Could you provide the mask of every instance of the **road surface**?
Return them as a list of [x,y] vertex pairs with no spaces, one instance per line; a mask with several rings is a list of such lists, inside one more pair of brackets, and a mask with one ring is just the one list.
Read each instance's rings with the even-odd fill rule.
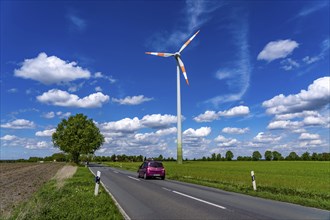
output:
[[315,219],[330,219],[330,213],[329,211],[305,207],[298,205],[258,198],[241,194],[228,192],[225,191],[197,185],[170,180],[150,179],[146,180],[137,178],[137,173],[99,165],[90,165],[90,169],[95,175],[97,171],[101,171],[101,182],[106,189],[113,197],[119,205],[122,212],[126,219],[194,219],[202,220],[213,219],[281,219],[296,220],[306,219],[310,220]]

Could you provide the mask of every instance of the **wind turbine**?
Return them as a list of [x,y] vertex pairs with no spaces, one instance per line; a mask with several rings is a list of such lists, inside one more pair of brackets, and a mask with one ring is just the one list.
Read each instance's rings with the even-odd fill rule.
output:
[[147,54],[164,57],[169,57],[173,56],[176,59],[177,63],[177,162],[178,164],[182,164],[182,131],[181,122],[182,124],[181,115],[181,104],[180,73],[180,67],[181,69],[184,77],[186,81],[187,85],[189,85],[189,83],[185,68],[183,63],[181,59],[181,53],[187,46],[195,37],[199,32],[199,30],[185,43],[184,43],[178,52],[172,53],[151,52],[146,52],[146,55]]

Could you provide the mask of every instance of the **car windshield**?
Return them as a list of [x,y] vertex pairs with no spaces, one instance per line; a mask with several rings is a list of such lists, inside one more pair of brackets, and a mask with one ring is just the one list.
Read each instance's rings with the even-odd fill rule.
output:
[[158,167],[163,167],[163,164],[159,162],[150,162],[149,165],[151,167],[157,168]]

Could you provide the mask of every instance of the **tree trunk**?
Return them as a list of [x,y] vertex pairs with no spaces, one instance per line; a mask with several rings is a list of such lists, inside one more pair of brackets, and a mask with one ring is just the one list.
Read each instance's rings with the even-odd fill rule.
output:
[[72,154],[72,158],[74,163],[79,164],[79,154],[80,156],[79,152],[73,152]]

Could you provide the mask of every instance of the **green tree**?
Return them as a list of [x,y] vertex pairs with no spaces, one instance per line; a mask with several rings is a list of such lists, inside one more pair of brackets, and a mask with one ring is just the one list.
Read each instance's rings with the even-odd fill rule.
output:
[[262,156],[259,151],[254,151],[252,155],[252,159],[255,161],[257,161],[261,159],[262,157]]
[[211,158],[212,161],[216,161],[216,153],[212,153]]
[[301,159],[307,161],[311,159],[310,156],[309,152],[306,152],[302,154]]
[[63,119],[58,125],[56,129],[52,136],[52,141],[54,146],[67,153],[71,154],[73,162],[79,163],[79,158],[80,154],[93,154],[104,142],[104,137],[94,123],[92,119],[88,119],[84,114],[78,114],[74,116],[70,116],[67,120]]
[[278,151],[274,151],[272,152],[273,158],[273,160],[277,161],[278,160],[282,160],[283,158],[281,154],[282,153],[276,152]]
[[234,156],[232,152],[231,151],[227,151],[225,156],[227,161],[231,161]]
[[219,152],[216,156],[216,160],[219,161],[221,160],[221,154]]
[[266,160],[269,161],[271,161],[273,159],[273,155],[271,151],[266,151],[264,155]]
[[299,156],[294,152],[291,152],[286,158],[286,160],[299,160]]

